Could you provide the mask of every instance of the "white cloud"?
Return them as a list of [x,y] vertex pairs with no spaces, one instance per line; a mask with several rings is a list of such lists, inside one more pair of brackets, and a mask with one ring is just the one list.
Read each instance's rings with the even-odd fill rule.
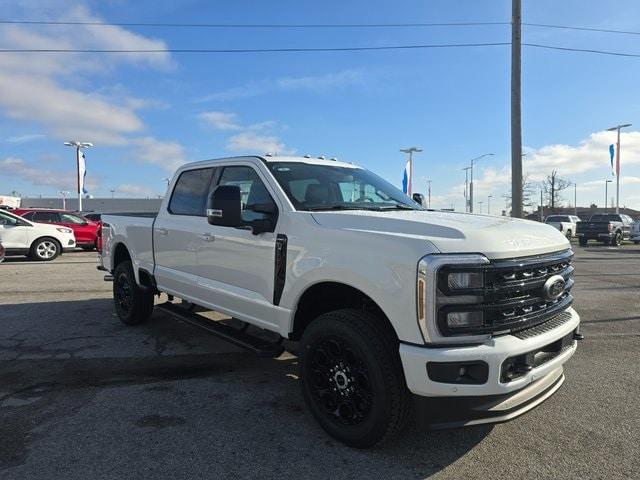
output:
[[[0,111],[10,118],[39,124],[46,132],[60,140],[76,138],[95,142],[102,145],[122,145],[127,143],[127,137],[142,130],[143,124],[136,114],[135,109],[141,106],[134,98],[121,105],[118,98],[96,94],[95,90],[83,91],[67,86],[85,83],[89,74],[95,74],[114,67],[119,64],[129,64],[166,69],[172,66],[171,58],[167,53],[153,54],[148,53],[112,55],[13,53],[3,53],[0,57]],[[61,26],[54,28],[38,29],[32,26],[24,27],[13,25],[0,28],[0,42],[4,48],[75,48],[116,49],[125,47],[129,49],[163,49],[167,46],[163,41],[142,36],[119,27]],[[60,9],[60,16],[50,18],[93,22],[101,20],[82,6],[69,9]]]
[[272,135],[263,134],[250,130],[248,130],[232,136],[228,138],[226,146],[227,150],[251,153],[255,152],[258,153],[289,154],[294,153],[295,150],[288,147],[276,136]]
[[184,149],[180,143],[168,141],[161,141],[153,137],[142,137],[131,141],[136,147],[134,151],[134,159],[141,162],[158,166],[168,171],[173,171],[187,161]]
[[[45,186],[57,188],[63,190],[76,191],[76,173],[73,171],[48,170],[33,166],[22,159],[12,157],[8,157],[0,160],[0,176],[9,176],[20,179],[35,186]],[[88,190],[94,190],[99,184],[98,180],[90,176],[87,179],[86,186]]]
[[325,74],[314,76],[292,77],[283,77],[252,82],[208,95],[199,100],[203,102],[210,101],[228,101],[243,98],[253,97],[273,92],[299,90],[305,90],[315,92],[323,92],[335,89],[361,84],[364,80],[364,73],[358,70],[345,70],[338,72]]
[[120,184],[115,189],[115,193],[121,196],[146,197],[155,196],[156,192],[151,188],[149,186],[136,184]]
[[10,143],[18,144],[27,143],[45,138],[45,135],[41,134],[23,134],[25,135],[12,136],[5,139],[5,142]]
[[237,130],[241,128],[238,122],[236,113],[231,113],[216,111],[210,111],[208,112],[203,112],[199,114],[199,118],[208,125],[218,130]]

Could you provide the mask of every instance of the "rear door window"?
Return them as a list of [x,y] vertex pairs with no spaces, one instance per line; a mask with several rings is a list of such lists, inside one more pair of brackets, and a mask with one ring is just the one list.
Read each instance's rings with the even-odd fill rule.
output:
[[37,211],[33,217],[33,221],[41,223],[53,223],[60,222],[60,215],[56,212],[42,211]]
[[184,171],[178,179],[175,186],[170,200],[168,209],[171,214],[179,215],[200,216],[205,216],[207,199],[210,191],[211,182],[214,174],[215,168],[204,168],[199,169]]

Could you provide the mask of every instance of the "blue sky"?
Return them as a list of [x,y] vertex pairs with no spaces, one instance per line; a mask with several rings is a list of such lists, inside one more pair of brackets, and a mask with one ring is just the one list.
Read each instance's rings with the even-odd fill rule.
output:
[[[463,208],[464,167],[469,159],[489,151],[496,154],[477,163],[476,200],[493,195],[493,214],[504,204],[500,197],[509,190],[509,47],[499,46],[477,48],[335,53],[71,55],[35,54],[0,54],[0,194],[16,190],[25,195],[54,195],[60,190],[74,190],[73,153],[61,143],[72,138],[96,143],[86,154],[92,195],[147,196],[163,194],[163,181],[180,162],[269,151],[332,156],[361,164],[400,186],[405,159],[398,149],[416,144],[424,149],[415,162],[414,191],[425,190],[424,179],[433,179],[433,206]],[[535,183],[556,168],[560,176],[578,183],[578,204],[604,203],[604,179],[610,178],[607,147],[615,138],[602,130],[617,123],[635,123],[623,136],[622,203],[640,209],[640,59],[569,53],[523,47],[523,140],[527,153],[524,170]],[[71,1],[9,1],[2,14],[6,19],[198,23],[352,23],[510,21],[509,0],[304,2],[294,1],[265,2],[155,1]],[[127,27],[0,26],[0,47],[123,48],[260,48],[499,42],[510,41],[509,25],[492,26],[385,29],[198,29]],[[640,31],[640,5],[633,1],[600,2],[523,0],[524,22],[601,27]],[[524,27],[524,42],[640,53],[640,37],[635,36]]]

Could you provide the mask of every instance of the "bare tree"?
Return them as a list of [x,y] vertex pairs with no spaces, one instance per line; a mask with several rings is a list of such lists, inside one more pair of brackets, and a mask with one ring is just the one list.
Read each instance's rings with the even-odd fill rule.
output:
[[548,206],[550,207],[552,211],[557,207],[560,207],[562,202],[562,192],[571,186],[571,182],[565,179],[558,177],[557,172],[554,170],[543,182],[543,189]]

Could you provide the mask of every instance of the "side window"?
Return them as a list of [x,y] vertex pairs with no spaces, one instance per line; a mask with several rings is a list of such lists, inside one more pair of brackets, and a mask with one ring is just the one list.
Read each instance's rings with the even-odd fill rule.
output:
[[206,204],[210,188],[210,184],[214,173],[215,168],[202,168],[204,169],[189,170],[182,173],[176,183],[170,200],[168,209],[171,214],[180,215],[201,216],[205,216],[206,208]]
[[269,216],[273,216],[277,210],[276,205],[262,181],[253,168],[245,166],[233,166],[223,168],[218,185],[236,185],[240,187],[242,204],[242,219],[246,222],[263,219]]
[[81,218],[74,215],[69,214],[65,213],[61,213],[60,215],[62,222],[67,223],[77,224],[81,225],[85,223],[85,221]]
[[22,217],[27,219],[33,221],[33,218],[35,214],[35,212],[29,212],[23,215],[22,216]]
[[33,221],[41,223],[51,223],[60,222],[59,214],[57,212],[41,211],[37,211],[33,217]]
[[11,216],[3,214],[4,213],[0,212],[0,225],[8,225],[6,226],[12,225],[16,225],[17,221],[17,219]]

